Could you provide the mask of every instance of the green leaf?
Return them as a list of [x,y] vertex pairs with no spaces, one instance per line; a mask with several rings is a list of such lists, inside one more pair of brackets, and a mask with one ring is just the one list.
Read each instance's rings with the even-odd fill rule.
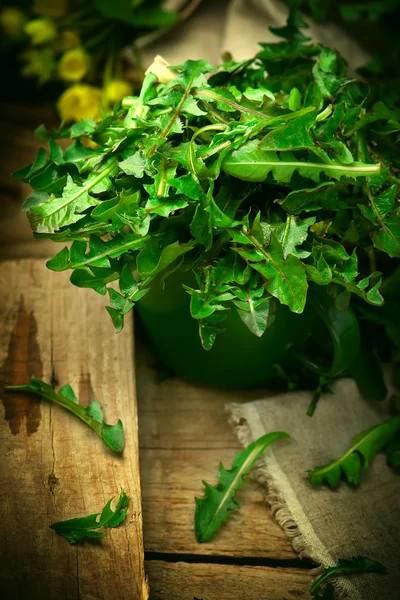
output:
[[308,228],[315,223],[316,218],[314,217],[307,218],[302,221],[297,221],[296,218],[292,216],[287,216],[286,223],[284,226],[274,228],[274,232],[283,249],[283,256],[285,260],[289,255],[296,256],[300,258],[304,258],[308,257],[310,253],[304,250],[300,250],[296,247],[300,245],[308,238]]
[[101,513],[97,513],[87,516],[53,523],[49,527],[59,535],[63,537],[72,545],[85,539],[100,539],[104,537],[104,533],[97,531],[100,528],[114,528],[118,526],[125,520],[129,502],[129,498],[126,494],[122,488],[114,510],[111,509],[112,497],[104,507]]
[[78,287],[85,288],[90,288],[102,295],[107,294],[107,284],[117,279],[118,278],[118,274],[113,267],[107,268],[108,269],[91,267],[90,272],[78,269],[73,271],[70,278],[71,283]]
[[89,239],[89,250],[87,253],[87,242],[74,241],[70,249],[66,247],[61,250],[58,254],[47,262],[46,265],[49,269],[56,271],[63,271],[69,269],[82,269],[91,275],[96,276],[91,267],[96,267],[108,269],[111,267],[110,259],[119,257],[122,254],[131,250],[136,250],[142,248],[148,239],[147,237],[142,237],[135,234],[131,234],[121,235],[119,234],[109,241],[104,241],[98,237],[93,235]]
[[5,391],[14,392],[26,392],[35,394],[57,404],[72,413],[92,428],[95,432],[105,443],[110,449],[118,453],[122,453],[124,446],[124,435],[122,423],[120,420],[114,425],[108,425],[104,423],[102,410],[97,400],[93,400],[92,404],[85,408],[79,404],[75,395],[70,385],[68,384],[61,388],[57,394],[51,385],[39,380],[32,376],[30,382],[24,385],[10,386],[5,386]]
[[307,149],[316,154],[322,161],[330,162],[329,156],[317,144],[311,132],[311,128],[315,123],[317,112],[313,107],[309,107],[300,111],[300,116],[274,129],[265,136],[258,145],[261,150],[276,151],[281,151]]
[[257,241],[253,235],[243,232],[244,237],[253,245],[253,249],[241,248],[235,248],[236,252],[251,264],[251,267],[259,272],[266,280],[265,286],[268,292],[279,300],[283,304],[287,305],[293,312],[300,313],[304,310],[308,285],[307,284],[305,269],[300,259],[295,256],[289,255],[285,260],[283,249],[276,237],[272,235],[268,246],[264,247]]
[[358,556],[350,559],[339,559],[337,566],[334,566],[325,568],[323,574],[318,577],[311,587],[310,593],[314,595],[329,577],[345,574],[353,574],[365,572],[384,574],[387,571],[385,567],[378,562],[367,557],[362,556]]
[[175,13],[165,11],[159,7],[155,6],[146,6],[141,2],[132,3],[125,0],[115,0],[112,5],[106,0],[94,0],[94,5],[97,10],[108,19],[113,20],[121,21],[125,24],[138,28],[156,29],[170,26],[176,21],[177,17]]
[[128,175],[132,175],[138,178],[142,178],[145,173],[150,174],[151,170],[151,166],[150,161],[143,156],[143,155],[138,151],[131,155],[124,160],[118,163],[120,168]]
[[337,210],[339,205],[339,195],[342,188],[341,184],[337,184],[330,181],[319,184],[311,188],[292,191],[282,200],[278,200],[282,207],[288,212],[295,215],[301,214],[302,210],[308,212],[318,210],[325,208],[333,210]]
[[244,484],[244,478],[260,456],[270,444],[281,438],[290,438],[289,434],[282,432],[273,432],[265,435],[249,445],[246,449],[236,454],[230,470],[226,470],[220,463],[218,478],[218,483],[215,487],[205,482],[205,493],[203,499],[196,498],[195,527],[196,537],[199,542],[206,542],[212,539],[222,524],[228,519],[231,514],[239,509],[239,505],[235,502],[234,498],[238,490]]
[[145,277],[149,276],[153,277],[162,271],[170,265],[177,259],[193,249],[194,245],[193,242],[186,244],[180,244],[176,242],[161,249],[156,240],[153,240],[145,245],[145,246],[138,255],[137,260],[137,266],[139,275]]
[[33,230],[42,233],[56,231],[66,224],[70,224],[79,220],[83,217],[82,213],[87,209],[98,204],[98,200],[89,194],[95,191],[99,192],[111,186],[111,182],[109,177],[116,167],[116,163],[113,158],[99,173],[90,177],[81,185],[75,184],[70,176],[69,176],[61,197],[56,198],[52,198],[41,204],[32,206],[28,214],[29,219]]
[[278,183],[289,183],[294,172],[298,171],[302,176],[318,183],[322,172],[330,177],[338,180],[345,176],[355,178],[362,176],[368,176],[380,173],[380,165],[372,165],[356,162],[351,165],[343,165],[339,163],[333,163],[328,164],[308,161],[300,161],[290,152],[284,152],[279,157],[275,151],[264,151],[258,148],[258,142],[254,140],[245,144],[238,149],[229,153],[222,163],[222,169],[227,173],[242,180],[254,182],[264,182],[270,172]]
[[251,332],[258,337],[262,337],[268,325],[270,314],[270,298],[254,298],[252,291],[247,288],[245,291],[247,297],[245,301],[234,301],[235,306],[237,307],[239,316]]
[[70,137],[73,138],[84,136],[84,137],[89,136],[95,131],[96,127],[96,122],[92,119],[83,119],[78,122],[73,124],[70,128]]
[[308,471],[311,483],[315,485],[319,485],[325,482],[333,489],[339,486],[342,474],[347,479],[348,483],[355,485],[359,484],[362,470],[367,470],[370,464],[378,452],[382,450],[394,437],[400,430],[400,414],[390,419],[357,434],[353,438],[347,451],[340,457],[321,467],[317,467],[312,471]]

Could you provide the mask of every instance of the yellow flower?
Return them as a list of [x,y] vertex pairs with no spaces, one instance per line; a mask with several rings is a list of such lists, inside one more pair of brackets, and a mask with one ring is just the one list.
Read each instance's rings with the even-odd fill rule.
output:
[[157,76],[160,83],[167,84],[177,76],[177,72],[169,68],[169,63],[161,56],[157,54],[154,59],[152,64],[148,68],[144,74],[152,73]]
[[57,31],[54,23],[49,19],[43,18],[39,18],[30,21],[26,23],[24,27],[24,31],[31,39],[32,45],[39,45],[54,41],[57,36]]
[[75,84],[65,90],[58,100],[57,104],[58,110],[62,119],[67,122],[76,121],[93,118],[95,120],[99,120],[101,117],[102,95],[102,91],[98,88],[85,84]]
[[113,106],[123,98],[126,96],[130,96],[133,92],[132,85],[128,82],[122,79],[115,79],[108,83],[105,89],[105,96],[109,105]]
[[0,14],[0,26],[4,34],[9,37],[16,37],[22,34],[24,25],[26,21],[26,17],[24,13],[20,10],[16,8],[10,7],[5,7]]
[[59,35],[56,41],[55,46],[56,50],[61,52],[65,52],[74,48],[76,48],[80,45],[80,41],[79,34],[72,30],[64,30],[60,32],[59,31]]
[[89,68],[90,57],[81,46],[64,53],[60,60],[58,67],[58,71],[61,78],[66,81],[73,81],[73,82],[81,80],[87,73]]
[[88,137],[79,138],[82,145],[83,146],[86,148],[90,149],[94,149],[99,148],[99,144],[98,144],[89,138]]
[[55,68],[55,63],[53,50],[50,48],[44,48],[42,49],[32,49],[25,52],[21,53],[21,57],[26,63],[23,67],[21,72],[23,77],[38,77],[40,84],[50,79]]

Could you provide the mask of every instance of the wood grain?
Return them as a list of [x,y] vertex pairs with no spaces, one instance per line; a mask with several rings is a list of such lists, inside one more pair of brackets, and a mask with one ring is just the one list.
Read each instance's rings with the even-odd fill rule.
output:
[[254,482],[249,481],[238,494],[237,498],[243,509],[228,521],[213,540],[206,544],[197,544],[193,529],[194,497],[203,495],[202,479],[215,484],[220,460],[227,468],[231,463],[234,455],[241,447],[228,422],[224,404],[230,401],[239,402],[266,396],[266,390],[220,390],[194,385],[178,378],[170,378],[159,383],[157,366],[141,343],[137,345],[136,359],[139,419],[139,431],[145,546],[148,551],[261,557],[292,559],[296,556],[289,541],[281,529],[272,519],[262,489]]
[[[80,290],[70,285],[67,274],[49,273],[42,261],[30,260],[0,264],[1,301],[0,362],[3,383],[23,383],[33,374],[60,383],[71,382],[82,400],[90,400],[95,393],[103,405],[109,423],[121,416],[129,438],[122,462],[113,456],[84,425],[60,409],[25,395],[2,396],[6,419],[0,423],[0,436],[4,458],[0,464],[0,500],[5,524],[0,541],[0,578],[10,600],[15,598],[71,600],[134,600],[145,597],[139,482],[137,472],[136,413],[134,382],[133,331],[129,325],[116,337],[103,308],[103,299],[89,290]],[[172,561],[174,553],[191,554],[193,560],[216,556],[228,561],[233,557],[290,560],[296,556],[280,528],[272,520],[261,489],[250,480],[237,497],[243,509],[225,525],[210,544],[197,544],[193,529],[194,496],[202,493],[202,478],[214,483],[220,459],[228,466],[240,445],[228,425],[224,407],[227,401],[239,402],[265,396],[265,390],[230,392],[199,387],[175,378],[159,382],[160,369],[139,344],[137,355],[140,455],[145,547],[148,553],[167,553]],[[310,573],[295,569],[153,561],[146,561],[152,600],[193,600],[193,596],[206,600],[276,600],[308,597]],[[11,172],[32,161],[40,144],[32,138],[32,130],[43,121],[51,126],[53,117],[47,107],[1,106],[3,154],[0,172],[1,215],[0,224],[0,258],[48,257],[58,249],[51,240],[33,240],[28,222],[19,207],[30,190],[9,177]],[[98,511],[109,497],[117,494],[121,483],[132,497],[128,527],[109,531],[103,544],[72,547],[46,527],[50,522]]]
[[12,104],[0,103],[0,127],[1,135],[0,156],[0,254],[1,258],[50,257],[54,251],[54,243],[49,240],[34,240],[29,223],[25,215],[21,210],[22,203],[31,192],[29,186],[13,178],[12,173],[33,162],[39,148],[45,145],[37,140],[32,132],[43,122],[50,129],[58,124],[54,108],[50,105],[28,107],[22,104]]
[[152,582],[150,600],[192,600],[196,598],[200,600],[295,600],[301,598],[310,598],[309,590],[313,580],[309,572],[296,569],[276,569],[264,567],[258,567],[206,564],[167,563],[157,561],[146,562],[146,569]]
[[[125,332],[116,337],[111,323],[104,313],[104,298],[70,285],[67,274],[48,272],[42,260],[6,261],[0,265],[1,304],[0,360],[3,383],[15,384],[24,383],[32,374],[60,385],[69,382],[78,393],[82,402],[87,403],[95,395],[103,405],[107,422],[114,423],[119,416],[125,425],[126,443],[123,457],[115,456],[87,426],[51,403],[20,394],[2,394],[0,432],[2,455],[0,470],[0,501],[2,508],[2,534],[0,538],[0,587],[6,590],[6,599],[75,600],[143,600],[148,596],[144,573],[141,504],[138,458],[137,419],[134,373],[132,321],[128,320]],[[118,495],[121,485],[130,496],[129,519],[123,527],[107,531],[106,538],[100,543],[71,546],[47,527],[53,522],[99,511],[110,497]]]

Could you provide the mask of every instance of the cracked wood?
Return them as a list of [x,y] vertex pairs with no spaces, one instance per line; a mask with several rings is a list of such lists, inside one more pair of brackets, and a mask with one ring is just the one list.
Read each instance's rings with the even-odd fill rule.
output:
[[[0,585],[9,600],[21,598],[55,600],[99,599],[144,600],[147,596],[144,570],[141,505],[138,458],[137,417],[134,373],[132,321],[128,321],[125,331],[117,337],[104,310],[105,299],[91,292],[72,287],[66,274],[49,272],[41,260],[25,260],[0,263],[0,276],[3,297],[0,307],[0,360],[3,383],[24,383],[33,375],[60,386],[68,382],[80,393],[84,405],[96,395],[103,405],[106,418],[110,423],[122,418],[126,436],[126,446],[123,457],[115,456],[83,423],[50,402],[19,394],[1,396],[0,437],[3,457],[0,469],[0,500],[3,512],[3,526],[0,538]],[[108,531],[101,544],[84,544],[74,548],[48,528],[52,522],[89,514],[100,510],[109,498],[118,495],[121,485],[131,497],[128,518],[123,527]]]

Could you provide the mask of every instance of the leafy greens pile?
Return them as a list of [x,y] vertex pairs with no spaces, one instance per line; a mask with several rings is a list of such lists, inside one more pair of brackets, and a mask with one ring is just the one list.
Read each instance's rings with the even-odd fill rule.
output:
[[[42,127],[37,131],[41,139],[49,139],[49,155],[41,148],[33,164],[15,174],[35,189],[23,205],[36,236],[71,243],[46,264],[52,271],[72,270],[71,283],[110,296],[108,311],[118,332],[122,329],[125,314],[160,280],[176,269],[195,272],[197,285],[189,289],[192,316],[198,320],[203,347],[209,350],[222,327],[226,309],[235,307],[250,330],[260,337],[271,322],[275,301],[288,306],[294,313],[302,313],[310,286],[328,286],[339,307],[363,307],[365,320],[374,321],[384,300],[380,291],[382,276],[399,277],[394,259],[400,257],[400,231],[398,185],[400,113],[396,97],[347,75],[345,62],[335,50],[311,43],[300,30],[306,26],[294,10],[284,28],[272,30],[285,41],[262,45],[258,54],[250,61],[225,63],[216,71],[205,60],[189,61],[173,68],[176,77],[164,85],[151,71],[146,77],[139,97],[127,97],[115,107],[114,114],[97,124],[89,120],[49,133]],[[392,315],[384,313],[391,335],[387,347],[395,350]],[[69,138],[73,142],[64,153],[55,138]],[[119,291],[107,285],[118,280]]]

